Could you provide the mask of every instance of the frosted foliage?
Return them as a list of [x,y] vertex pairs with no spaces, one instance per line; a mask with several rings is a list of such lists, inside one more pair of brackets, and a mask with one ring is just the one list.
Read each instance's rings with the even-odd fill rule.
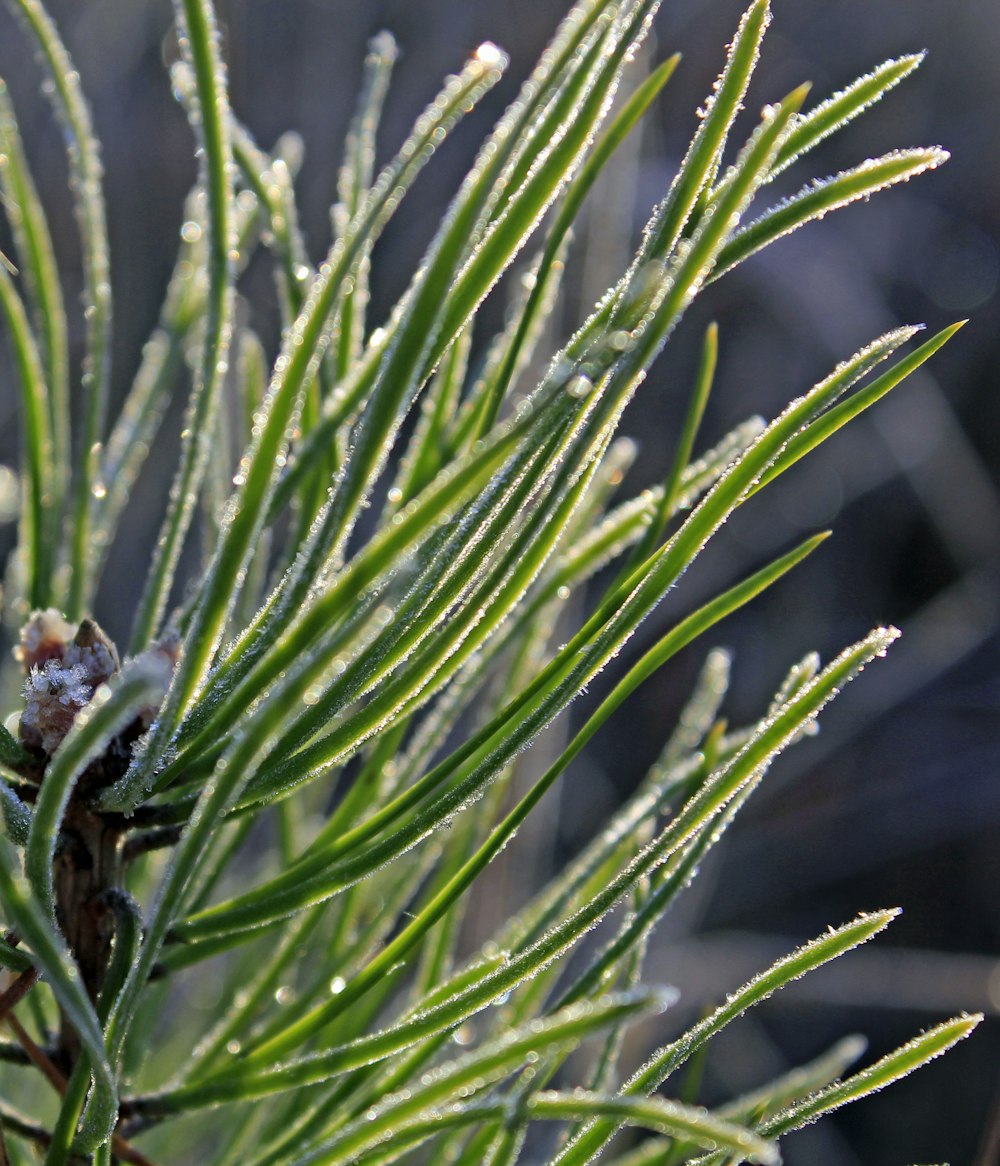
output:
[[[487,124],[413,269],[383,278],[381,236],[394,215],[403,234],[426,216],[405,199],[425,165],[462,152],[448,137],[503,77],[508,55],[486,40],[441,84],[393,155],[381,119],[398,50],[387,32],[369,43],[344,149],[309,161],[294,133],[260,145],[228,101],[225,36],[211,0],[175,0],[173,92],[187,114],[198,179],[168,225],[177,256],[162,308],[112,425],[106,424],[112,294],[99,151],[76,72],[40,0],[11,0],[42,60],[44,90],[63,128],[79,229],[83,323],[61,303],[62,230],[51,238],[8,94],[0,83],[0,192],[17,271],[0,261],[0,302],[21,399],[22,466],[0,473],[0,520],[17,507],[17,543],[4,578],[5,606],[22,626],[8,691],[24,701],[0,732],[0,967],[13,973],[0,1010],[13,1039],[0,1058],[0,1160],[173,1162],[210,1158],[214,1166],[386,1166],[399,1160],[504,1166],[546,1144],[549,1166],[587,1166],[626,1123],[649,1131],[652,1150],[624,1161],[779,1162],[778,1136],[913,1069],[970,1031],[973,1017],[949,1022],[843,1081],[858,1044],[846,1042],[714,1113],[653,1094],[747,1008],[882,930],[895,912],[863,914],[766,967],[694,1023],[625,1030],[674,1003],[674,990],[643,986],[650,938],[788,747],[814,731],[829,702],[899,635],[880,627],[823,665],[807,644],[788,644],[794,665],[749,720],[729,727],[729,678],[747,665],[711,643],[730,642],[724,621],[771,586],[794,605],[795,568],[827,538],[819,532],[712,590],[725,554],[688,589],[688,569],[740,507],[923,364],[958,328],[947,328],[898,357],[919,329],[899,326],[867,344],[771,418],[707,406],[726,336],[711,324],[692,383],[655,364],[696,297],[755,251],[836,209],[939,166],[941,148],[896,150],[820,180],[794,180],[768,205],[771,180],[913,72],[919,56],[890,60],[809,109],[806,85],[747,117],[742,110],[772,13],[769,0],[750,0],[730,44],[704,65],[718,77],[635,239],[602,204],[605,176],[641,165],[636,128],[658,105],[680,55],[658,62],[648,32],[661,0],[579,0],[491,133]],[[692,648],[705,663],[645,777],[615,772],[589,785],[596,734],[622,730],[618,710],[674,656]],[[135,607],[125,656],[87,613],[129,587],[100,573],[126,560],[114,542],[144,461],[161,447],[178,455],[171,486],[164,478]],[[318,252],[297,200],[335,160],[331,237]],[[601,787],[622,793],[576,850],[574,803]],[[648,432],[620,436],[640,392]],[[40,1104],[18,1075],[46,1075]],[[532,1140],[531,1123],[556,1123],[548,1143]],[[387,288],[405,289],[376,321]]]

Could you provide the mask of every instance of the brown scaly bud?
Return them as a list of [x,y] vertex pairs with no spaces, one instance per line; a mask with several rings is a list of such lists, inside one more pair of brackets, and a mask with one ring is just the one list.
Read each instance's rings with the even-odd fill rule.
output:
[[120,670],[120,662],[116,646],[93,619],[85,618],[80,624],[72,641],[68,646],[64,658],[64,663],[70,666],[79,665],[84,668],[89,682],[95,690],[100,683],[105,683]]
[[50,660],[62,660],[68,645],[76,630],[73,625],[69,624],[56,608],[34,611],[20,632],[20,644],[14,649],[14,655],[21,663],[26,673],[30,673],[33,668],[42,668]]
[[112,641],[92,619],[84,619],[75,630],[54,608],[32,615],[22,633],[18,655],[28,674],[24,689],[25,709],[20,722],[20,737],[25,745],[40,748],[51,757],[62,742],[80,711],[90,700],[98,686],[110,680],[120,669],[118,653]]

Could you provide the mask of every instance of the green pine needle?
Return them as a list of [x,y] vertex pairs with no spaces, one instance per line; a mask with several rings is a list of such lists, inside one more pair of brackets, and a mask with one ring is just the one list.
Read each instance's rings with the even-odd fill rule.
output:
[[[519,914],[495,911],[497,873],[557,832],[555,803],[587,796],[581,758],[642,684],[767,588],[796,604],[797,566],[828,538],[821,531],[694,603],[685,601],[686,573],[743,505],[768,506],[766,486],[911,375],[960,329],[954,323],[902,356],[917,327],[897,327],[858,350],[769,421],[752,414],[725,434],[707,433],[725,329],[709,326],[678,431],[643,436],[662,459],[653,484],[632,483],[637,443],[624,437],[635,395],[664,392],[664,353],[692,304],[729,271],[788,233],[940,165],[940,148],[889,151],[768,206],[769,183],[908,77],[921,58],[891,60],[809,110],[807,84],[765,108],[744,142],[734,141],[771,16],[769,0],[754,0],[740,22],[676,174],[594,305],[573,297],[581,238],[604,178],[664,99],[678,54],[622,85],[646,59],[658,0],[579,0],[481,148],[396,304],[376,321],[370,291],[390,218],[405,224],[440,145],[502,78],[508,58],[487,42],[446,83],[384,166],[381,121],[397,50],[388,33],[372,40],[337,176],[325,256],[298,225],[302,143],[293,135],[259,146],[230,106],[223,38],[212,0],[175,0],[180,59],[171,72],[200,160],[162,309],[117,415],[110,418],[111,272],[98,146],[76,72],[41,0],[9,0],[42,60],[52,106],[66,136],[83,259],[83,369],[67,355],[76,320],[64,303],[60,263],[8,93],[0,82],[0,182],[16,263],[0,262],[0,295],[21,411],[20,519],[4,594],[14,636],[0,735],[0,964],[12,978],[0,1006],[18,1041],[0,1045],[0,1090],[25,1106],[0,1108],[0,1160],[49,1164],[196,1161],[222,1166],[456,1161],[463,1166],[515,1166],[536,1122],[553,1127],[551,1166],[585,1166],[628,1124],[651,1135],[618,1163],[779,1161],[778,1138],[915,1070],[972,1031],[976,1017],[944,1023],[851,1076],[855,1037],[710,1113],[689,1103],[720,1031],[788,983],[876,936],[895,912],[865,914],[780,958],[684,1032],[660,1026],[675,993],[656,987],[648,940],[785,751],[809,734],[841,688],[887,651],[898,632],[879,627],[826,663],[789,643],[795,665],[747,725],[727,723],[731,654],[710,647],[691,696],[649,774],[576,855],[521,894]],[[149,564],[137,564],[131,654],[125,662],[90,617],[127,500],[148,488],[144,468],[176,393],[187,402],[171,493],[146,503],[160,532]],[[280,345],[245,273],[261,251],[273,272]],[[523,759],[543,732],[552,745],[546,764],[530,770]],[[566,711],[590,687],[598,697],[570,728]],[[496,336],[485,335],[499,297],[507,300]],[[489,939],[470,951],[471,924]]]

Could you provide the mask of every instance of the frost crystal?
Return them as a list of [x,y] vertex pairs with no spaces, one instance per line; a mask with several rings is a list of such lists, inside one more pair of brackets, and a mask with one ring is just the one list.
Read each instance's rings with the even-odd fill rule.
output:
[[87,671],[82,664],[68,664],[56,659],[49,659],[40,667],[33,667],[25,684],[24,691],[26,706],[20,722],[20,735],[25,744],[42,748],[49,755],[53,755],[71,727],[78,713],[90,700],[94,690],[88,679]]
[[25,709],[20,721],[20,737],[26,745],[42,749],[51,756],[62,742],[80,711],[91,699],[97,687],[111,679],[120,669],[119,657],[113,642],[92,619],[84,619],[78,626],[70,625],[56,609],[34,612],[22,630],[19,648],[14,651],[27,673],[24,689]]

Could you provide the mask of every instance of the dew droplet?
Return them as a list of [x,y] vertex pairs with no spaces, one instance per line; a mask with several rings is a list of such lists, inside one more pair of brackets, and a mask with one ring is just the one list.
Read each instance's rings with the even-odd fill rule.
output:
[[479,63],[489,68],[497,68],[506,63],[506,55],[495,43],[487,41],[482,43],[476,50],[474,56]]
[[452,1039],[455,1044],[464,1047],[469,1046],[474,1041],[474,1030],[472,1024],[466,1023],[459,1026],[453,1034]]

